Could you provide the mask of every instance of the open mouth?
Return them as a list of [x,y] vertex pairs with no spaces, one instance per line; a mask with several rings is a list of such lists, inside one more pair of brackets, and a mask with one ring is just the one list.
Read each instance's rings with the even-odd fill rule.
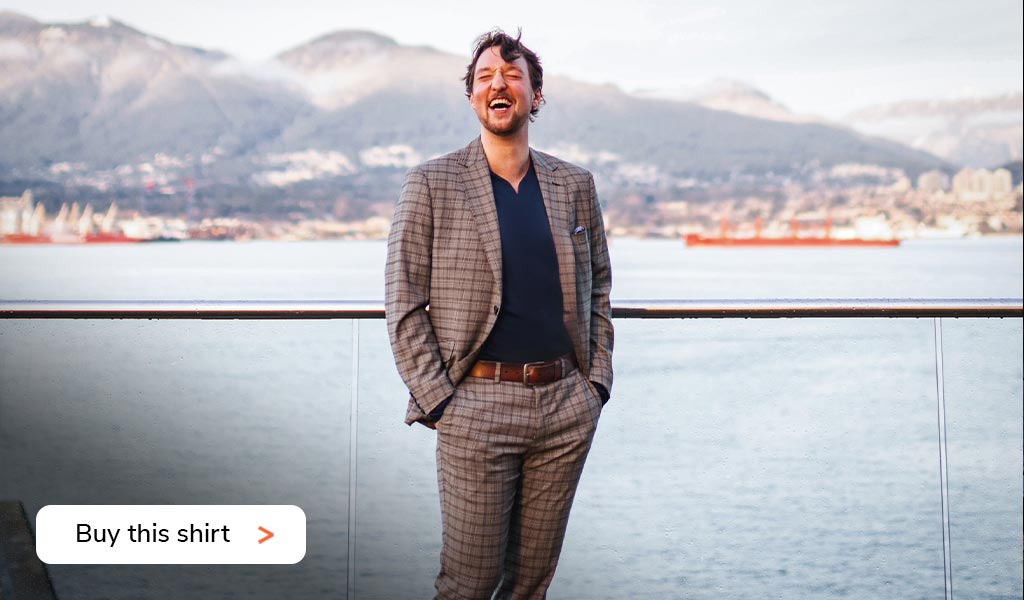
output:
[[508,109],[513,105],[510,99],[498,97],[490,101],[489,105],[488,105],[490,109],[498,111],[504,111]]

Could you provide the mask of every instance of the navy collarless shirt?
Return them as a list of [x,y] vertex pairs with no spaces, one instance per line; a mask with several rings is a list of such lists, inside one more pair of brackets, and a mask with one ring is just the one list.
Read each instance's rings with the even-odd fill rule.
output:
[[563,302],[556,251],[537,176],[532,161],[527,173],[521,182],[517,193],[509,182],[491,172],[491,179],[501,237],[503,290],[502,303],[495,326],[480,352],[478,359],[521,363],[551,360],[574,350],[563,320]]

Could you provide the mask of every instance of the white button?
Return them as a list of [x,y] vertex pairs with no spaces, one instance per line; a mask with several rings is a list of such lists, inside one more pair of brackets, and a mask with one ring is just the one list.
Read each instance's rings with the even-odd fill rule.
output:
[[36,548],[39,559],[48,564],[295,564],[302,560],[306,551],[306,518],[301,508],[289,505],[48,505],[39,510],[36,520]]

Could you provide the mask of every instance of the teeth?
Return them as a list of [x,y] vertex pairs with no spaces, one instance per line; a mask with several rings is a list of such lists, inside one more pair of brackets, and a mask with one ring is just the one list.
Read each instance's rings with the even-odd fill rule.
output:
[[496,99],[492,100],[489,106],[492,108],[498,108],[507,107],[511,106],[511,101],[504,99]]

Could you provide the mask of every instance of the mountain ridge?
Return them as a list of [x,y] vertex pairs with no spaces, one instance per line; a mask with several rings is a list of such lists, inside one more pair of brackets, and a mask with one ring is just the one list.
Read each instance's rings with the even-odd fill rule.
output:
[[[114,189],[140,185],[144,181],[198,180],[201,185],[235,186],[241,196],[254,187],[321,184],[372,196],[393,197],[402,171],[418,161],[462,146],[479,133],[479,125],[467,104],[461,79],[468,59],[422,46],[405,46],[379,33],[363,30],[336,30],[284,51],[264,62],[245,64],[226,53],[174,44],[111,19],[107,25],[42,23],[13,14],[0,18],[0,66],[8,76],[0,83],[0,133],[7,143],[0,150],[0,179],[37,179]],[[740,173],[798,173],[813,164],[871,163],[916,172],[951,166],[928,153],[820,121],[786,122],[712,108],[694,102],[636,97],[611,84],[598,85],[553,75],[545,79],[546,104],[531,130],[531,140],[538,149],[567,152],[616,189],[672,189],[688,178],[728,178]],[[775,103],[764,93],[761,102]]]

